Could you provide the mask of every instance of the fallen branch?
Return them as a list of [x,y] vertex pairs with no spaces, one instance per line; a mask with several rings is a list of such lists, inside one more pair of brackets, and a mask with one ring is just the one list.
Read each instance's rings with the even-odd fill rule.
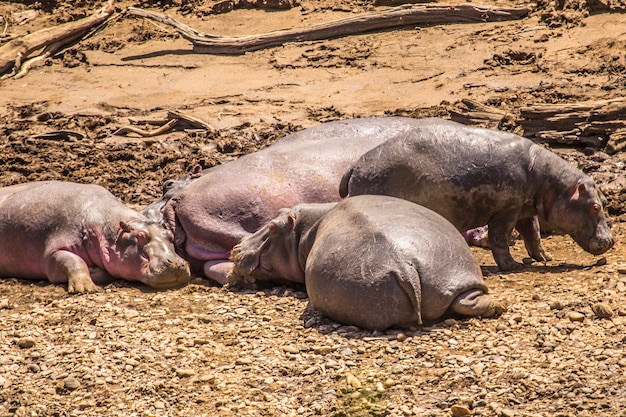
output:
[[202,33],[166,15],[133,7],[128,8],[128,14],[156,20],[174,27],[182,37],[190,41],[195,52],[202,53],[234,55],[281,45],[288,42],[297,42],[327,39],[413,25],[432,24],[467,23],[521,19],[529,13],[529,8],[505,8],[483,7],[464,4],[445,6],[422,6],[398,7],[383,11],[368,13],[324,23],[317,24],[307,28],[296,28],[274,31],[269,33],[237,37],[229,37]]
[[[11,74],[6,74],[1,78],[6,78],[18,75],[23,76],[36,61],[52,55],[67,45],[75,42],[87,33],[93,27],[106,21],[114,11],[113,0],[109,0],[107,5],[92,15],[86,18],[54,27],[48,28],[11,40],[0,47],[0,75],[13,68]],[[41,58],[37,57],[28,59],[31,54],[42,49]]]
[[208,123],[200,119],[185,114],[171,109],[168,113],[168,117],[181,119],[194,127],[212,132],[216,132],[214,131],[218,130]]
[[122,127],[112,134],[114,135],[125,136],[129,133],[134,133],[142,137],[153,137],[168,132],[176,125],[177,125],[186,130],[190,126],[199,130],[213,132],[218,130],[208,123],[202,120],[175,110],[169,110],[167,113],[167,119],[138,121],[131,119],[131,122],[135,121],[140,123],[152,125],[160,125],[159,128],[152,130],[146,130],[132,126]]
[[153,137],[167,132],[171,130],[174,125],[178,122],[178,119],[172,119],[157,129],[152,130],[148,131],[138,128],[131,126],[119,128],[113,135],[120,136],[125,136],[129,133],[134,133],[142,137]]
[[456,110],[451,110],[451,119],[460,123],[474,125],[489,126],[487,127],[497,126],[506,118],[511,118],[510,114],[497,108],[476,102],[476,101],[468,99],[461,100],[462,106]]

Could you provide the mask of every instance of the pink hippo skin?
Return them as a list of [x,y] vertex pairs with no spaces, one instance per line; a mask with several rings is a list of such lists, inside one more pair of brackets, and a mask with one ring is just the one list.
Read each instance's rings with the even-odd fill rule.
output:
[[53,283],[68,283],[68,293],[92,292],[100,289],[93,282],[90,272],[143,283],[156,288],[166,288],[181,285],[191,280],[188,263],[174,252],[171,232],[126,206],[108,191],[99,186],[56,181],[42,181],[0,188],[0,277],[12,277],[28,279],[47,279]]
[[203,272],[205,276],[222,284],[226,283],[232,264],[229,260],[229,252],[242,238],[253,233],[275,216],[281,208],[309,202],[322,203],[340,201],[338,190],[340,180],[346,169],[364,153],[387,139],[404,135],[422,123],[418,120],[401,118],[368,118],[329,122],[286,136],[267,148],[255,153],[243,156],[237,160],[205,170],[199,178],[191,180],[194,174],[170,182],[166,191],[177,190],[177,194],[158,200],[147,208],[153,218],[161,205],[165,221],[174,232],[176,249],[191,263],[193,269]]
[[[487,225],[489,230],[487,239],[498,267],[505,271],[524,267],[512,258],[509,248],[510,237],[514,228],[519,232],[531,257],[539,262],[551,259],[540,244],[540,223],[552,230],[568,234],[585,250],[597,256],[612,248],[614,241],[602,210],[607,201],[591,178],[555,154],[525,138],[507,132],[471,127],[443,119],[421,119],[422,123],[408,134],[391,139],[366,153],[349,169],[341,182],[341,196],[372,194],[394,196],[420,204],[440,214],[461,231]],[[464,233],[467,240],[481,241],[481,230]]]
[[311,304],[327,316],[343,323],[379,331],[388,327],[436,321],[449,312],[470,316],[492,316],[497,308],[488,294],[480,269],[469,248],[459,232],[447,221],[435,212],[408,201],[386,196],[368,195],[347,198],[338,203],[314,204],[300,204],[291,209],[282,209],[279,215],[255,233],[243,239],[232,251],[234,281],[243,277],[250,277],[259,281],[276,279],[304,283]]

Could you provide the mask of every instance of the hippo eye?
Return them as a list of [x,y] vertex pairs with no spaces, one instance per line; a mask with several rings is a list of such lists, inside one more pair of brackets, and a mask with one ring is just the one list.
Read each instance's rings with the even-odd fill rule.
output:
[[594,203],[592,207],[592,211],[594,214],[598,214],[601,210],[601,206],[597,203]]
[[163,193],[164,193],[170,190],[174,186],[175,182],[176,181],[169,179],[171,180],[166,180],[163,185]]
[[150,239],[148,233],[142,230],[140,230],[139,232],[138,230],[136,237],[138,242],[142,244],[147,244]]

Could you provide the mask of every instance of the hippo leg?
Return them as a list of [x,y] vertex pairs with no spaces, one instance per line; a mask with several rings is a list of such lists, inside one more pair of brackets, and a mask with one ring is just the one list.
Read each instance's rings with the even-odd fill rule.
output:
[[204,275],[208,278],[216,281],[222,285],[228,283],[228,278],[233,268],[234,263],[227,260],[212,260],[210,261],[206,261],[203,266],[203,271]]
[[495,219],[488,224],[489,231],[488,236],[489,246],[491,247],[494,258],[500,270],[505,271],[511,271],[523,269],[524,265],[515,261],[510,253],[509,244],[509,237],[510,237],[517,220],[517,212],[505,216],[501,216]]
[[496,314],[496,308],[491,297],[482,290],[478,289],[474,289],[465,292],[456,297],[450,308],[455,313],[466,316],[476,316],[491,317]]
[[54,253],[49,259],[46,266],[46,274],[50,282],[55,283],[68,283],[68,293],[77,293],[96,292],[102,290],[95,285],[91,278],[87,264],[78,256],[70,252],[61,250]]
[[541,262],[548,261],[552,259],[551,255],[545,251],[540,242],[540,227],[538,218],[535,215],[534,217],[526,218],[518,220],[515,227],[518,231],[523,239],[529,255],[534,259]]

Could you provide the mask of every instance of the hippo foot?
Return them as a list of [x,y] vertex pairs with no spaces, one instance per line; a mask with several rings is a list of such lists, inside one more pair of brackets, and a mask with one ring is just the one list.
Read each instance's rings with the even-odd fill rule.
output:
[[524,269],[525,267],[524,263],[519,263],[514,260],[508,252],[508,249],[505,256],[498,256],[494,250],[493,252],[494,258],[498,267],[501,271],[506,272],[518,271]]
[[204,275],[208,278],[213,280],[217,282],[221,285],[226,285],[229,281],[229,275],[230,275],[234,265],[233,263],[225,260],[214,260],[210,261],[205,261],[203,268]]
[[460,294],[454,301],[451,307],[452,311],[458,314],[466,316],[475,316],[492,317],[496,315],[496,307],[491,297],[482,290],[477,289],[473,289]]
[[98,292],[102,291],[102,288],[98,287],[92,280],[90,276],[80,274],[82,275],[74,275],[69,277],[68,282],[68,293],[76,294],[85,293],[89,293]]

